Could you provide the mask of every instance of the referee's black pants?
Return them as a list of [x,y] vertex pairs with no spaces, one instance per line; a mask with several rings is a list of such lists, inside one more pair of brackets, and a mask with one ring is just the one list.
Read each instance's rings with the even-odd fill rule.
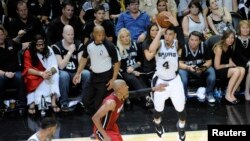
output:
[[93,115],[98,109],[101,105],[104,98],[110,94],[110,92],[106,89],[108,88],[106,85],[112,77],[113,76],[113,72],[114,71],[110,70],[102,73],[91,73],[91,78],[89,82],[89,85],[87,94],[84,98],[83,101],[90,114]]

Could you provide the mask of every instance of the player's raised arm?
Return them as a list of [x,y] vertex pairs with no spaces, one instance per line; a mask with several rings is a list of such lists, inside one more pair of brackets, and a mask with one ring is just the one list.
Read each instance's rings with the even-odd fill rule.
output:
[[161,37],[164,33],[166,30],[166,29],[161,28],[158,24],[158,28],[159,30],[156,36],[152,42],[149,47],[149,53],[145,54],[148,61],[149,61],[153,58],[154,58],[155,55],[157,51],[160,46],[160,41]]

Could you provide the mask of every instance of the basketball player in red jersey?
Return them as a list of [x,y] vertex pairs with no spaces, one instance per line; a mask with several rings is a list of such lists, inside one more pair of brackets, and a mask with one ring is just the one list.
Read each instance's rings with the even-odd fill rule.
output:
[[116,122],[123,107],[123,104],[126,98],[128,98],[129,94],[133,95],[150,92],[151,91],[163,91],[167,85],[163,84],[159,84],[158,86],[152,88],[148,88],[142,89],[135,91],[128,91],[128,87],[129,88],[124,80],[118,79],[119,80],[115,80],[113,84],[113,88],[114,92],[112,93],[104,99],[102,105],[92,118],[93,121],[95,125],[94,129],[94,133],[97,138],[102,141],[123,141],[123,140],[119,131],[118,124],[117,126]]

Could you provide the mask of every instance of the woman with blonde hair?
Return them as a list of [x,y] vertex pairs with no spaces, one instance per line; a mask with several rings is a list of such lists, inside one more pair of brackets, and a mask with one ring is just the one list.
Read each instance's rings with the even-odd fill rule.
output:
[[[130,32],[126,28],[122,28],[118,33],[117,46],[118,46],[121,58],[121,63],[120,72],[122,76],[122,77],[126,82],[130,86],[134,89],[136,90],[144,88],[147,88],[147,86],[143,79],[141,75],[142,68],[141,67],[141,54],[137,44],[135,44],[137,43],[132,41]],[[147,99],[142,99],[145,100]]]
[[237,65],[245,68],[247,72],[245,84],[245,98],[246,100],[250,100],[250,66],[249,68],[250,62],[250,25],[249,21],[245,20],[241,20],[243,21],[240,21],[238,30],[239,32],[238,36],[236,39],[235,53],[233,59],[236,64]]
[[245,73],[245,69],[242,67],[238,66],[233,62],[232,57],[232,47],[234,44],[235,39],[235,35],[233,31],[229,29],[228,29],[223,32],[223,35],[221,39],[218,43],[217,42],[213,48],[213,50],[215,55],[214,62],[214,67],[216,71],[217,78],[222,79],[222,80],[226,78],[230,80],[229,81],[227,87],[225,98],[229,103],[234,104],[236,104],[240,101],[235,97],[235,93],[238,88],[240,84],[243,79]]
[[141,62],[139,59],[139,54],[140,54],[136,43],[132,41],[130,32],[126,28],[122,28],[118,33],[118,35],[117,46],[118,46],[121,58],[121,66],[122,74],[124,73],[128,74],[132,74],[139,77],[140,73],[138,70],[141,66]]

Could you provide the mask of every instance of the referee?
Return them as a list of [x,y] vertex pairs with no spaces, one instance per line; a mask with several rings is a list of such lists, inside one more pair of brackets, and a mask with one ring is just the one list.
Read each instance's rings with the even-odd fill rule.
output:
[[92,114],[94,114],[101,105],[103,99],[108,95],[108,91],[112,89],[112,85],[113,83],[117,78],[118,73],[120,68],[120,61],[117,50],[113,44],[105,39],[105,31],[103,27],[98,25],[94,27],[93,34],[93,40],[91,40],[87,43],[85,48],[76,73],[73,79],[73,83],[76,84],[80,82],[81,73],[84,68],[86,64],[89,57],[90,59],[91,78],[88,86],[89,88],[86,96],[83,100],[86,107],[92,116]]

